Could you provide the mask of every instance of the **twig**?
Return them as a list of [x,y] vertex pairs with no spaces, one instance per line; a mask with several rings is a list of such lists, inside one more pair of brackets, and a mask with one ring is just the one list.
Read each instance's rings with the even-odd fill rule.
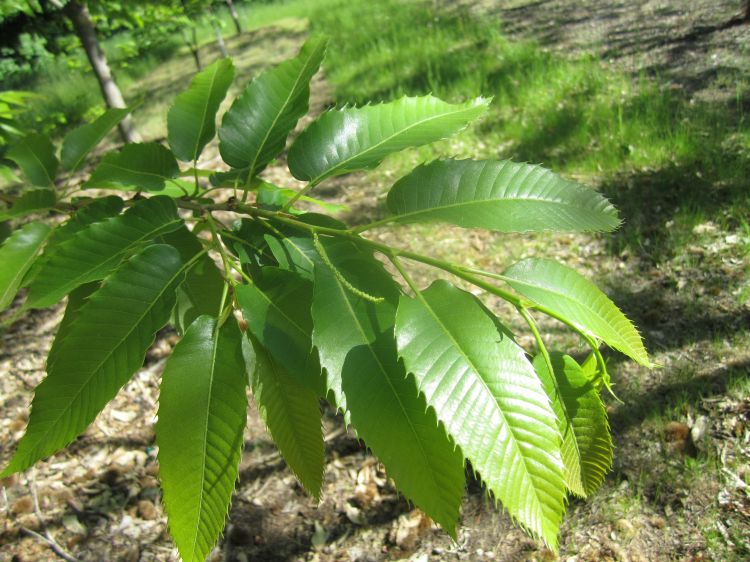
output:
[[33,504],[34,512],[39,522],[40,530],[44,533],[42,534],[22,526],[21,530],[30,535],[42,540],[60,557],[69,562],[80,562],[80,560],[66,552],[60,544],[56,542],[47,528],[42,515],[39,503],[36,479],[36,469],[31,469],[31,477],[30,488]]
[[49,533],[45,531],[46,535],[43,535],[21,525],[20,530],[29,535],[39,539],[45,543],[61,558],[69,562],[81,562],[80,560],[67,553],[57,542],[50,538]]

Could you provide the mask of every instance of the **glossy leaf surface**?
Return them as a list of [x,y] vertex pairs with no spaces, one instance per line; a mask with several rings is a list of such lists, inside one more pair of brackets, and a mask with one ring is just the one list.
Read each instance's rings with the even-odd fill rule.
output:
[[242,351],[241,333],[231,318],[218,330],[214,318],[202,316],[193,322],[170,356],[162,376],[159,404],[159,417],[156,427],[159,467],[169,528],[184,562],[203,562],[222,532],[238,473],[238,467],[242,449],[247,406],[246,394],[247,376]]
[[304,44],[297,56],[262,74],[249,83],[245,90],[235,101],[223,118],[219,133],[220,143],[219,147],[223,160],[235,168],[247,169],[250,175],[255,175],[284,149],[287,136],[294,128],[297,122],[308,110],[309,82],[318,69],[325,53],[326,40],[318,37],[313,37]]
[[166,245],[154,245],[135,256],[107,279],[99,290],[89,297],[58,347],[54,362],[49,365],[47,376],[36,389],[27,429],[3,476],[26,469],[34,463],[67,445],[81,433],[142,364],[147,350],[154,341],[155,333],[167,323],[174,301],[174,292],[183,275],[183,265],[176,250]]
[[388,208],[398,222],[442,221],[468,228],[480,228],[508,232],[539,231],[543,230],[580,231],[613,230],[619,223],[616,210],[607,200],[595,191],[567,180],[539,166],[502,161],[445,160],[421,166],[397,182],[389,192],[387,200]]
[[33,185],[45,187],[54,187],[55,177],[59,163],[56,156],[54,147],[48,138],[43,135],[33,133],[28,135],[16,144],[5,154],[6,158],[16,163],[26,177]]
[[432,96],[418,97],[405,97],[393,102],[356,108],[333,109],[325,113],[309,126],[296,140],[289,151],[289,169],[296,178],[317,184],[325,178],[358,170],[374,168],[389,154],[449,137],[461,130],[486,111],[489,101],[480,97],[465,104],[450,104]]
[[560,454],[560,436],[549,400],[536,374],[521,349],[473,296],[443,281],[436,281],[416,299],[401,296],[396,325],[396,335],[399,352],[409,372],[415,375],[419,388],[454,440],[481,475],[488,488],[516,520],[555,549],[558,531],[564,509],[564,484]]
[[535,259],[527,259],[513,265],[504,272],[508,283],[522,295],[567,319],[583,332],[596,337],[645,366],[651,365],[640,335],[630,321],[603,292],[590,281],[572,269],[551,260]]
[[116,184],[146,191],[158,191],[164,189],[167,180],[176,178],[179,174],[179,167],[175,158],[169,149],[158,143],[127,144],[118,152],[106,155],[93,172],[90,178],[83,186],[88,188],[107,187],[111,184]]
[[195,76],[188,89],[177,96],[167,115],[168,140],[174,154],[179,159],[185,161],[196,161],[206,144],[214,137],[216,130],[216,114],[234,77],[234,68],[231,59],[225,58],[216,61]]
[[[330,261],[337,269],[338,275],[327,265],[316,266],[312,314],[314,325],[313,340],[318,349],[322,366],[326,369],[328,386],[340,408],[350,413],[352,425],[381,461],[402,492],[453,536],[464,486],[463,461],[460,453],[447,438],[444,430],[419,394],[412,378],[408,378],[398,358],[393,333],[398,287],[379,262],[370,255],[353,247],[347,241],[324,244]],[[383,302],[373,302],[353,293],[347,284],[376,298],[383,298]]]

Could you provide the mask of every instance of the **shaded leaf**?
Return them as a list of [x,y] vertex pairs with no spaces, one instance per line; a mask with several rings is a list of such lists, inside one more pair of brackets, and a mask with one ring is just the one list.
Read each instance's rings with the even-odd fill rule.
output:
[[16,144],[5,154],[6,158],[16,163],[29,181],[34,185],[45,187],[54,187],[54,181],[59,163],[56,156],[54,147],[48,138],[43,135],[33,133],[28,135]]
[[194,77],[188,89],[177,96],[168,113],[167,122],[169,143],[175,156],[184,161],[196,161],[206,144],[214,137],[216,130],[216,114],[234,77],[234,69],[231,59],[224,58],[216,61]]
[[[172,322],[179,334],[183,334],[195,319],[202,315],[215,316],[219,314],[225,281],[220,271],[207,253],[195,260],[194,264],[187,270],[184,282],[177,288],[176,302],[172,317]],[[205,249],[200,241],[186,226],[182,225],[176,230],[160,237],[159,241],[172,245],[178,250],[183,261],[188,262]]]
[[565,488],[560,455],[560,436],[549,400],[537,376],[523,351],[474,297],[444,281],[436,281],[416,299],[401,296],[396,323],[396,336],[399,352],[409,372],[415,375],[419,388],[444,424],[449,434],[482,477],[488,488],[516,520],[555,549],[564,507]]
[[287,136],[294,128],[297,122],[308,110],[309,82],[318,69],[323,58],[327,41],[320,37],[311,37],[302,47],[298,55],[263,73],[251,81],[224,116],[219,132],[220,143],[219,147],[223,160],[234,168],[247,169],[250,176],[254,176],[284,149]]
[[38,222],[31,222],[16,230],[5,240],[0,248],[0,294],[0,310],[7,308],[13,301],[24,277],[39,253],[42,246],[50,234],[52,229],[44,223]]
[[270,356],[262,346],[256,342],[255,349],[257,365],[252,377],[252,389],[260,413],[287,464],[308,492],[316,498],[320,498],[324,468],[324,445],[318,395],[308,387],[298,383],[296,378],[289,375],[281,365]]
[[242,448],[247,406],[246,394],[247,376],[242,350],[242,335],[232,318],[218,329],[214,318],[202,316],[193,322],[170,356],[162,376],[156,437],[160,472],[169,527],[184,562],[202,562],[216,543],[223,528],[237,477]]
[[179,167],[175,158],[169,149],[158,143],[127,144],[120,151],[106,155],[93,172],[83,187],[90,188],[101,187],[106,188],[112,183],[148,191],[158,191],[164,189],[167,180],[176,178],[179,174]]
[[177,214],[176,207],[171,199],[161,196],[139,201],[123,214],[86,226],[58,245],[56,251],[44,262],[30,286],[26,306],[36,308],[51,306],[79,285],[104,278],[129,254],[158,236],[179,228],[183,223]]
[[68,295],[68,299],[63,317],[58,327],[53,344],[47,356],[46,363],[48,369],[55,361],[59,352],[61,345],[65,341],[73,323],[77,318],[82,307],[93,293],[100,288],[101,282],[92,282],[80,286],[75,289]]
[[563,178],[540,166],[502,161],[445,160],[421,166],[395,183],[388,195],[387,204],[396,221],[404,223],[435,220],[446,222],[469,228],[484,228],[507,232],[551,230],[574,231],[613,230],[619,223],[616,210],[605,198],[595,191]]
[[152,245],[134,257],[106,279],[101,288],[88,298],[62,340],[53,344],[57,350],[46,377],[36,389],[27,429],[2,477],[23,470],[67,445],[81,433],[142,364],[147,350],[154,341],[155,333],[167,322],[174,303],[174,292],[182,277],[184,267],[175,248],[164,245]]
[[565,472],[566,481],[570,490],[577,495],[584,497],[594,492],[602,483],[612,464],[613,448],[606,411],[595,385],[572,357],[559,353],[550,353],[553,372],[551,374],[545,359],[540,355],[534,359],[534,367],[540,378],[549,397],[558,420],[558,426],[563,439],[561,449]]
[[325,178],[358,170],[374,168],[390,153],[436,141],[450,136],[465,128],[467,124],[484,113],[490,101],[480,97],[465,104],[450,104],[430,95],[422,97],[405,97],[393,102],[370,106],[330,110],[317,119],[298,137],[290,149],[288,160],[290,170],[295,177],[316,184]]
[[275,362],[280,364],[286,372],[300,384],[325,396],[325,390],[317,354],[312,345],[312,319],[310,310],[312,303],[313,286],[309,281],[291,272],[271,267],[263,267],[263,290],[255,285],[241,285],[236,288],[235,293],[251,333],[269,353]]
[[6,210],[0,211],[0,221],[7,220],[13,218],[20,218],[36,212],[50,209],[55,206],[57,199],[53,190],[49,189],[35,189],[24,193],[17,199],[12,207]]
[[56,228],[48,239],[43,252],[39,259],[35,261],[28,273],[24,278],[23,285],[28,286],[34,279],[39,271],[56,251],[59,244],[69,239],[76,233],[91,224],[119,214],[125,204],[118,196],[105,196],[91,201],[79,209],[64,223]]
[[61,151],[61,162],[64,168],[70,171],[74,171],[80,168],[87,154],[101,142],[104,138],[131,110],[130,108],[110,108],[93,122],[79,127],[69,132],[64,139]]
[[634,326],[607,296],[591,282],[572,269],[550,260],[534,259],[527,259],[514,264],[504,272],[507,282],[517,291],[534,302],[562,316],[575,325],[580,331],[599,338],[611,347],[620,351],[644,366],[651,366],[649,359],[641,338]]
[[[443,428],[418,392],[413,379],[407,378],[402,364],[398,362],[393,330],[399,288],[377,260],[370,254],[361,251],[349,243],[322,241],[331,263],[340,271],[337,276],[328,265],[315,266],[315,280],[312,312],[314,325],[313,340],[319,352],[321,364],[326,370],[328,386],[340,408],[349,412],[353,426],[381,461],[404,495],[422,509],[454,537],[464,482],[462,455],[448,439]],[[355,294],[342,281],[342,277],[358,290],[385,299],[378,304]]]

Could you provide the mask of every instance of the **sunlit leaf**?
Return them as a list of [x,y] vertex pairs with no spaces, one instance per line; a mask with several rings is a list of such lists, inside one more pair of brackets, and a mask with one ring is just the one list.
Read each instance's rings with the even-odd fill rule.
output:
[[61,151],[61,163],[66,170],[74,171],[80,168],[87,154],[101,142],[104,138],[131,110],[130,108],[110,108],[92,123],[83,125],[69,132],[64,139]]
[[3,243],[0,247],[0,300],[0,310],[4,309],[11,304],[21,284],[23,277],[32,265],[45,241],[49,236],[52,229],[46,224],[39,222],[31,222],[13,232]]
[[461,104],[450,104],[432,96],[418,97],[405,97],[393,102],[355,108],[334,109],[325,113],[309,126],[296,140],[290,149],[288,160],[290,170],[296,178],[316,184],[328,177],[359,170],[374,168],[389,154],[442,139],[457,133],[486,111],[490,100],[480,98]]
[[640,336],[630,321],[603,292],[590,281],[575,271],[554,261],[539,259],[527,259],[513,265],[504,272],[507,282],[522,295],[567,319],[583,332],[596,337],[645,366],[652,366]]
[[611,230],[619,225],[616,209],[605,199],[595,191],[567,180],[539,166],[502,161],[445,160],[438,161],[419,167],[396,183],[388,194],[387,204],[396,221],[404,223],[427,221],[442,221],[469,228],[481,228],[509,232],[551,230],[574,231]]
[[108,187],[112,183],[148,191],[158,191],[164,189],[166,181],[175,178],[179,175],[179,167],[175,158],[169,149],[158,143],[127,144],[118,152],[106,155],[93,172],[89,180],[83,186],[87,188]]
[[54,181],[59,162],[56,157],[54,147],[47,137],[41,134],[31,133],[15,144],[5,155],[6,158],[16,163],[29,181],[34,185],[45,187],[54,187]]

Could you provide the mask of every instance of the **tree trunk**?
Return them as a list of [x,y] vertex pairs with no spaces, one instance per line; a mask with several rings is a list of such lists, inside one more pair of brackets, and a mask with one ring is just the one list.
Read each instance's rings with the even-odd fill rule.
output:
[[241,34],[242,30],[240,20],[237,12],[232,0],[225,0],[236,29],[237,34]]
[[190,29],[190,37],[187,36],[183,28],[182,33],[183,39],[188,46],[194,59],[198,71],[202,71],[202,66],[200,56],[199,47],[197,39],[196,23],[192,20],[192,16],[189,11],[186,0],[181,0],[181,2],[183,13],[189,21]]
[[[64,8],[66,16],[71,20],[76,33],[80,40],[99,83],[106,105],[110,108],[125,108],[126,104],[120,91],[112,76],[106,57],[99,44],[91,17],[86,4],[81,3],[77,0],[70,0]],[[131,117],[127,116],[117,125],[124,142],[140,142],[141,138],[135,129]]]
[[229,54],[227,50],[226,45],[224,41],[219,23],[212,8],[211,9],[210,5],[208,9],[210,13],[211,23],[216,35],[217,43],[223,58],[228,58]]
[[743,12],[743,19],[746,21],[750,22],[750,0],[745,0]]

